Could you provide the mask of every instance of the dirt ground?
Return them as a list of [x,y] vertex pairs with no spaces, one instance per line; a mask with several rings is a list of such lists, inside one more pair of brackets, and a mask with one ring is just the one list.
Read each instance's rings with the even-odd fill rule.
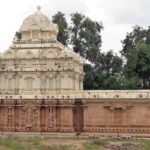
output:
[[108,142],[104,144],[103,149],[104,150],[142,150],[143,149],[143,145],[139,144],[141,143],[131,142],[120,142],[116,141],[118,142]]

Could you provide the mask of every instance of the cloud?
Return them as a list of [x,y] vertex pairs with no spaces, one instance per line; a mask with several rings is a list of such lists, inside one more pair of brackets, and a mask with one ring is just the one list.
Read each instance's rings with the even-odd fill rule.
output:
[[104,25],[104,30],[102,33],[102,41],[103,39],[102,49],[105,51],[112,49],[117,52],[121,50],[122,46],[121,41],[122,40],[124,39],[127,32],[131,32],[132,31],[132,27],[136,25],[140,25],[144,27],[150,26],[149,22],[150,18],[150,1],[148,0],[143,0],[145,1],[139,0],[93,0],[88,3],[89,7],[90,10],[88,14],[91,17],[96,20],[102,21]]
[[150,0],[54,0],[17,0],[9,1],[11,0],[6,0],[1,2],[0,9],[0,19],[1,17],[0,30],[1,35],[0,38],[0,51],[3,51],[7,49],[11,43],[11,42],[16,31],[20,28],[21,24],[25,17],[35,12],[37,4],[42,6],[42,10],[46,15],[50,17],[56,13],[57,11],[61,11],[67,15],[67,18],[70,13],[77,12],[83,13],[88,16],[97,21],[102,21],[104,25],[104,30],[102,33],[103,39],[103,47],[102,47],[105,51],[110,49],[119,50],[121,49],[121,41],[125,36],[126,32],[132,31],[132,26],[137,24],[145,27],[149,26],[150,14]]
[[113,23],[122,24],[136,24],[149,25],[150,15],[150,1],[148,0],[143,0],[145,1],[139,0],[107,0],[103,1],[105,0],[101,1],[98,1],[98,6],[99,8],[104,10],[105,14],[108,18],[108,19],[113,20]]
[[127,32],[128,30],[128,32],[132,30],[132,28],[129,24],[128,26],[126,25],[118,25],[120,24],[116,25],[106,26],[104,31],[102,33],[102,42],[103,40],[102,47],[102,51],[105,51],[112,50],[117,53],[118,52],[122,49],[122,45],[121,40],[123,40],[124,39]]
[[16,31],[19,30],[20,27],[23,20],[29,15],[35,12],[38,5],[41,5],[42,7],[42,11],[47,14],[46,15],[50,17],[56,13],[56,12],[61,11],[66,14],[68,15],[71,13],[75,12],[79,12],[83,13],[87,11],[87,9],[84,2],[81,0],[54,0],[56,1],[50,0],[16,0],[10,1],[11,0],[6,0],[2,2],[0,6],[0,19],[1,17],[0,31],[1,35],[0,40],[0,51],[3,51],[7,49],[11,43],[12,40]]
[[66,14],[67,15],[72,14],[70,13],[77,12],[84,13],[89,10],[88,9],[86,6],[85,2],[81,0],[57,0],[49,2],[49,0],[47,0],[43,7],[44,7],[44,9],[48,10],[52,15],[59,11],[60,11]]

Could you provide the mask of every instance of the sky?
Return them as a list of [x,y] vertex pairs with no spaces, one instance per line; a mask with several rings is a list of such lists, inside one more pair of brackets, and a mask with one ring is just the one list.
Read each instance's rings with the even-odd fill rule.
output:
[[132,31],[133,26],[138,25],[143,26],[141,27],[147,28],[150,24],[150,0],[5,0],[1,2],[0,9],[0,52],[3,52],[8,49],[12,42],[15,32],[19,30],[23,20],[28,16],[32,14],[36,11],[36,8],[39,4],[42,8],[42,10],[49,18],[59,11],[65,13],[67,17],[72,13],[77,12],[83,13],[84,15],[88,16],[92,19],[99,22],[101,21],[103,23],[104,29],[102,32],[102,41],[103,41],[101,50],[105,51],[112,50],[117,53],[121,50],[122,46],[121,42],[125,37],[126,33]]

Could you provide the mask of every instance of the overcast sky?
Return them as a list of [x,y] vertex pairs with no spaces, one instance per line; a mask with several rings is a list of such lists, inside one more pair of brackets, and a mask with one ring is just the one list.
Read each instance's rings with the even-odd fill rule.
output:
[[80,12],[88,16],[97,21],[102,21],[104,26],[104,30],[102,33],[102,38],[103,42],[102,47],[103,51],[107,51],[112,49],[116,52],[121,49],[121,40],[125,38],[126,33],[131,31],[133,26],[137,24],[146,27],[150,25],[150,0],[5,0],[1,2],[0,9],[0,52],[7,50],[11,43],[13,39],[15,33],[20,27],[23,20],[29,15],[35,12],[38,5],[42,6],[42,11],[51,18],[52,15],[59,11],[61,11],[67,15],[67,16],[71,13],[76,12]]

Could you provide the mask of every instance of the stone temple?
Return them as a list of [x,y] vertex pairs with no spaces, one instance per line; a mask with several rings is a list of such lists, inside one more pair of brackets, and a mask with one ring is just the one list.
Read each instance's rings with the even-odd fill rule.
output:
[[43,14],[39,7],[36,12],[25,19],[22,24],[20,30],[21,36],[21,40],[14,40],[8,50],[0,54],[0,132],[38,132],[46,133],[84,135],[123,135],[150,136],[150,90],[126,90],[121,91],[117,90],[83,90],[83,80],[84,76],[83,69],[84,60],[80,55],[75,53],[70,49],[65,47],[57,41],[58,28],[57,25],[51,22],[48,17]]

